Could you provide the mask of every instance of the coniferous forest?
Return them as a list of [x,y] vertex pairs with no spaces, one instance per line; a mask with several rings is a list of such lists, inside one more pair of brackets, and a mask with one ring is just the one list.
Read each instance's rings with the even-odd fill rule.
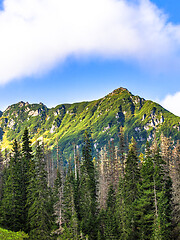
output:
[[[133,137],[127,144],[122,126],[119,132],[119,143],[115,146],[113,139],[99,151],[94,153],[91,135],[85,131],[82,149],[78,148],[75,143],[73,147],[74,151],[65,162],[62,157],[61,146],[57,145],[55,154],[42,142],[37,141],[36,146],[32,146],[27,128],[25,129],[21,142],[14,140],[12,149],[9,153],[5,150],[0,152],[0,239],[22,239],[26,238],[34,240],[63,239],[116,240],[176,240],[180,239],[180,142],[175,142],[161,134],[160,140],[155,138],[151,143],[147,142],[144,152],[140,152]],[[1,238],[7,232],[21,232],[13,238]]]

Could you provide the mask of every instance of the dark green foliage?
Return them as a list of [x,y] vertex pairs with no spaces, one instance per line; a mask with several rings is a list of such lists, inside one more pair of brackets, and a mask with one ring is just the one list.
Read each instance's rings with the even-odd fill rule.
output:
[[117,230],[119,235],[119,239],[124,240],[128,239],[128,231],[127,227],[128,223],[128,208],[126,207],[125,200],[126,193],[125,190],[125,181],[124,177],[120,176],[118,189],[116,199],[116,214],[115,212],[116,218]]
[[27,201],[28,211],[28,224],[29,234],[31,239],[35,239],[46,240],[51,239],[50,235],[52,224],[52,209],[51,204],[53,204],[51,197],[50,191],[47,185],[47,173],[45,170],[45,163],[44,158],[43,151],[42,147],[38,144],[36,150],[34,161],[34,166],[32,170],[31,169],[32,174],[30,180],[29,179],[30,182],[28,188],[28,197]]
[[166,163],[165,163],[160,155],[158,150],[157,150],[153,158],[154,164],[154,186],[156,193],[156,199],[157,203],[156,208],[156,214],[155,218],[154,231],[155,239],[158,239],[167,240],[171,239],[171,215],[172,217],[171,210],[172,189],[172,184],[170,179],[169,174],[166,169],[167,169]]
[[18,231],[23,228],[23,217],[22,219],[24,207],[22,200],[22,191],[21,186],[22,182],[21,173],[21,156],[18,144],[16,140],[15,140],[13,144],[13,148],[9,166],[6,172],[6,181],[4,187],[2,203],[1,207],[2,215],[3,223],[2,221],[3,226],[9,229],[14,231]]
[[[169,173],[169,165],[163,159],[157,146],[157,142],[154,142],[150,150],[149,144],[146,145],[146,152],[144,156],[141,152],[139,159],[136,147],[136,143],[133,137],[126,157],[124,140],[124,132],[121,130],[119,149],[116,148],[111,138],[109,152],[102,153],[101,165],[98,165],[96,159],[92,157],[92,142],[86,130],[84,137],[81,162],[80,161],[80,155],[74,146],[74,164],[71,156],[65,171],[60,163],[61,171],[57,170],[57,176],[54,170],[54,165],[51,161],[47,159],[51,155],[45,156],[45,152],[44,145],[37,144],[35,154],[32,154],[27,128],[25,129],[22,141],[22,151],[17,141],[14,141],[9,163],[5,166],[1,167],[3,174],[0,208],[1,217],[0,224],[4,227],[16,231],[26,229],[31,240],[65,239],[114,240],[168,240],[173,239],[172,234],[172,185]],[[129,103],[128,107],[132,114],[136,114],[137,110],[134,106],[133,101],[128,94]],[[48,186],[46,167],[53,176],[49,176],[54,184],[53,189]],[[66,106],[73,115],[77,113],[81,105],[77,104],[73,108],[70,106]],[[89,115],[92,117],[98,108],[94,101]],[[179,149],[177,146],[175,158],[177,165],[179,160]],[[179,176],[179,169],[177,166],[174,172]],[[100,205],[99,200],[103,195],[103,204]],[[159,109],[154,106],[152,115]],[[139,102],[137,107],[142,108],[143,104]],[[58,111],[63,111],[66,109],[60,107]],[[123,90],[122,96],[127,96]],[[106,101],[111,102],[110,96]],[[123,107],[118,110],[123,111]],[[176,237],[178,228],[176,228]],[[87,106],[86,102],[83,106]]]
[[139,161],[137,155],[136,148],[136,144],[133,138],[132,137],[131,143],[129,147],[129,151],[126,162],[124,180],[124,194],[125,210],[127,218],[126,222],[126,226],[125,226],[127,234],[127,239],[137,239],[138,231],[137,227],[136,216],[137,212],[135,210],[136,202],[139,196],[138,189],[138,187],[140,183],[140,172],[138,164]]
[[126,199],[126,203],[131,204],[137,199],[138,195],[138,186],[140,179],[140,174],[139,165],[138,167],[139,160],[137,156],[136,145],[135,141],[132,137],[131,143],[129,147],[129,151],[126,162],[125,171],[125,181]]
[[107,201],[107,206],[105,214],[105,220],[104,225],[105,223],[104,235],[105,239],[110,239],[115,240],[113,239],[118,239],[118,227],[116,221],[116,208],[115,210],[116,197],[115,190],[114,190],[112,185],[111,184],[108,192]]
[[92,160],[91,145],[90,139],[87,132],[85,132],[85,136],[83,150],[83,160],[81,168],[80,187],[80,194],[79,198],[80,204],[80,212],[81,230],[84,234],[88,234],[90,240],[91,239],[96,239],[97,237],[97,203],[96,186],[96,182],[94,165]]
[[144,161],[142,162],[141,173],[141,177],[142,181],[139,187],[139,197],[137,201],[136,200],[137,221],[139,232],[139,239],[145,240],[146,239],[152,239],[153,231],[153,227],[155,215],[155,208],[154,197],[155,199],[154,192],[154,164],[151,155],[149,145],[147,142],[146,149],[146,155]]
[[[27,200],[27,189],[29,185],[30,178],[32,173],[31,174],[30,169],[32,162],[32,150],[30,144],[31,144],[29,136],[28,130],[29,129],[25,128],[24,133],[22,139],[22,150],[21,169],[21,175],[22,183],[21,181],[22,197],[22,203],[24,207],[22,215],[23,220],[24,224],[27,222],[27,218],[28,210],[26,206]],[[26,224],[23,228],[23,230],[26,230]]]
[[[78,219],[76,211],[75,203],[75,199],[74,194],[75,196],[74,185],[75,184],[74,173],[70,168],[69,171],[67,175],[64,187],[63,202],[63,217],[64,223],[63,230],[63,234],[67,233],[71,235],[71,239],[73,237],[74,240],[79,239],[78,237],[79,233],[79,226]],[[67,230],[68,228],[68,232]]]

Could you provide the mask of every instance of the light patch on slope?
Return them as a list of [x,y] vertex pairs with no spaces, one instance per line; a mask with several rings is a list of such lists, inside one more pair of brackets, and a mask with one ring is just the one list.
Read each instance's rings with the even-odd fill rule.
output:
[[168,21],[165,15],[153,4],[148,0],[131,1],[127,0],[4,0],[4,10],[0,12],[0,84],[4,84],[15,79],[47,71],[52,68],[58,63],[65,61],[67,57],[72,56],[80,58],[84,57],[95,56],[106,58],[136,61],[154,68],[162,68],[171,67],[179,64],[180,36],[180,25],[174,25]]

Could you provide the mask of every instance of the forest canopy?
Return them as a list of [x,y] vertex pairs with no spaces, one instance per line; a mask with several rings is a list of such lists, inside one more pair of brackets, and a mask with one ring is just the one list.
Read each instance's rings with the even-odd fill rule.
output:
[[72,145],[73,151],[69,158],[64,163],[60,145],[56,146],[56,156],[47,148],[43,142],[37,142],[36,147],[32,150],[28,128],[25,129],[21,142],[14,140],[12,151],[0,151],[0,224],[3,229],[8,229],[0,231],[0,236],[8,230],[16,232],[25,231],[21,234],[24,239],[28,233],[29,239],[43,240],[54,239],[86,239],[93,240],[120,239],[124,240],[151,239],[158,240],[179,239],[180,223],[180,145],[178,141],[175,145],[173,141],[161,134],[160,145],[155,137],[151,144],[147,142],[145,152],[141,153],[137,148],[137,145],[133,137],[128,145],[125,139],[123,127],[120,128],[118,146],[112,139],[94,155],[92,140],[90,135],[86,130],[83,136],[83,144],[81,153],[76,144]]

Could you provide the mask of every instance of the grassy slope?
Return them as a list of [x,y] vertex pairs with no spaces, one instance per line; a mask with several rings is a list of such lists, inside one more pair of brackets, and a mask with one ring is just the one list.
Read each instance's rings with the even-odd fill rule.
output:
[[122,124],[124,126],[125,132],[129,140],[133,135],[140,144],[145,144],[147,138],[151,139],[156,129],[157,134],[163,131],[166,136],[171,136],[175,140],[180,139],[180,131],[178,131],[180,124],[180,118],[167,111],[159,105],[151,101],[147,101],[137,96],[133,96],[130,92],[125,89],[121,88],[114,91],[103,98],[95,101],[70,104],[63,104],[49,110],[44,104],[31,104],[20,103],[12,105],[5,111],[0,119],[1,132],[4,131],[2,147],[4,148],[10,146],[10,142],[15,138],[20,139],[26,125],[29,129],[31,136],[34,136],[33,141],[39,138],[43,138],[46,143],[53,148],[58,140],[61,147],[66,153],[70,152],[73,143],[80,145],[82,141],[83,133],[86,129],[90,131],[99,148],[108,142],[109,139],[113,137],[117,142],[119,128]]

